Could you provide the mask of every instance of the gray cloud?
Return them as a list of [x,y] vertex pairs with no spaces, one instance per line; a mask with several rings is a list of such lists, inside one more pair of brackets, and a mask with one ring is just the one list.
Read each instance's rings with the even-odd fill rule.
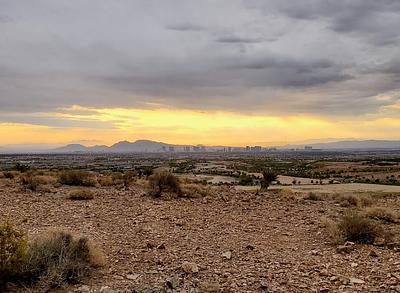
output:
[[[1,13],[0,20],[0,109],[11,112],[45,112],[77,105],[92,107],[150,107],[154,102],[176,107],[271,113],[306,113],[328,115],[359,115],[378,112],[381,107],[388,105],[388,101],[377,100],[375,96],[399,89],[399,69],[398,34],[400,5],[398,1],[346,0],[331,1],[319,0],[295,1],[283,0],[269,1],[245,0],[164,1],[84,0],[77,2],[64,0],[54,1],[50,0],[24,1],[0,0]],[[35,121],[39,123],[54,123],[48,120]],[[28,121],[20,117],[12,120]]]
[[259,43],[265,41],[264,39],[260,38],[245,37],[237,36],[223,36],[216,39],[217,42],[226,43]]
[[206,30],[205,27],[198,25],[190,23],[181,23],[179,24],[174,24],[166,25],[166,28],[170,30],[181,31],[202,31]]

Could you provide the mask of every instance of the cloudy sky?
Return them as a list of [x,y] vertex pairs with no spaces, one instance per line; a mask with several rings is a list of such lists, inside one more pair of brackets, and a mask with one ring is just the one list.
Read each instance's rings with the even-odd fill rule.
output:
[[112,143],[119,140],[151,139],[173,143],[196,143],[242,145],[256,143],[269,144],[328,138],[383,139],[400,139],[400,0],[113,0],[0,0],[0,144],[42,143],[57,144],[80,142],[88,145]]

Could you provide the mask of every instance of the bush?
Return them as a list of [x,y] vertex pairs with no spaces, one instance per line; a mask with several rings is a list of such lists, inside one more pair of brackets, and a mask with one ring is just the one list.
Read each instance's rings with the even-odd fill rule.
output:
[[192,184],[186,184],[182,185],[182,192],[181,196],[191,198],[198,198],[207,196],[210,192],[209,188],[208,188],[203,185],[196,184],[190,183]]
[[133,171],[128,171],[124,173],[122,177],[123,184],[125,188],[128,188],[130,184],[134,181],[137,175],[137,172]]
[[5,171],[7,172],[3,172],[4,178],[9,179],[13,179],[15,176],[13,172]]
[[304,198],[307,200],[317,201],[321,201],[322,200],[321,196],[315,193],[311,192],[309,192],[307,196]]
[[13,170],[18,171],[22,173],[23,173],[29,170],[30,168],[30,166],[22,164],[18,162],[14,165]]
[[268,189],[269,185],[274,181],[277,179],[277,174],[269,170],[263,170],[262,173],[263,177],[260,181],[261,185],[261,189]]
[[169,172],[165,172],[161,173],[158,173],[153,175],[149,177],[149,183],[150,195],[151,195],[155,197],[160,197],[162,193],[167,191],[170,192],[180,195],[183,193],[182,192],[179,180],[176,176]]
[[95,177],[91,174],[87,172],[78,170],[63,170],[59,175],[59,181],[61,184],[73,186],[95,186],[96,182]]
[[94,193],[89,189],[76,189],[78,190],[74,190],[69,193],[69,199],[74,200],[90,200],[94,198]]
[[27,188],[33,191],[36,191],[40,184],[40,180],[36,176],[31,173],[28,173],[21,176],[21,184]]
[[0,293],[6,283],[17,276],[21,272],[27,256],[26,252],[27,246],[27,242],[25,236],[23,232],[15,228],[9,223],[0,224]]
[[379,207],[370,207],[372,208],[367,208],[365,212],[366,216],[373,219],[380,220],[384,221],[388,223],[393,223],[397,222],[398,216],[395,211],[392,210],[387,208]]
[[25,267],[24,275],[24,279],[29,282],[34,283],[38,282],[41,287],[47,290],[51,288],[58,287],[68,283],[76,283],[89,274],[92,267],[98,267],[104,265],[104,258],[102,253],[86,238],[75,238],[69,233],[61,231],[54,231],[36,239],[29,245],[28,252],[29,257]]
[[353,242],[370,244],[374,242],[375,238],[379,236],[380,232],[377,225],[370,220],[354,211],[352,212],[346,213],[338,224],[338,228],[342,235],[344,240]]
[[346,207],[353,206],[363,207],[371,205],[373,201],[371,197],[365,195],[359,196],[352,194],[346,194],[342,195],[336,196],[336,202],[338,202],[342,207]]

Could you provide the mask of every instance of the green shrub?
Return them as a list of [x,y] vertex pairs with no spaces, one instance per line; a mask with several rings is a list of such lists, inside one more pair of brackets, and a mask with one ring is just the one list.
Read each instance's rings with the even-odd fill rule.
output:
[[176,193],[176,194],[181,196],[182,192],[179,180],[176,176],[169,172],[164,172],[162,173],[158,173],[153,175],[149,177],[149,183],[150,195],[154,196],[155,197],[160,197],[163,192],[169,192]]
[[5,224],[0,224],[0,293],[2,289],[6,282],[16,277],[21,271],[26,260],[27,254],[26,252],[27,248],[27,243],[26,238],[24,233],[8,223],[3,223]]
[[88,172],[77,170],[65,170],[60,172],[59,177],[59,181],[61,184],[73,186],[95,186],[96,184],[96,180],[94,176]]

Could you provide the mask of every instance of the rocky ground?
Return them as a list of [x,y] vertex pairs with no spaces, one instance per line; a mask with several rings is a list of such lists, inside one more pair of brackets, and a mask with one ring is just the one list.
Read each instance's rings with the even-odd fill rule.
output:
[[[340,252],[330,241],[321,222],[322,218],[337,218],[349,207],[343,207],[329,199],[318,201],[304,200],[302,196],[274,191],[258,194],[226,188],[216,188],[205,198],[185,199],[154,199],[147,196],[144,186],[134,185],[127,190],[115,187],[94,188],[96,195],[92,201],[71,201],[66,197],[69,187],[59,187],[49,192],[38,192],[26,191],[8,179],[2,179],[0,186],[0,220],[9,219],[28,233],[30,237],[52,228],[62,228],[90,238],[97,242],[107,256],[107,265],[103,268],[93,272],[92,276],[82,283],[58,290],[61,292],[272,292],[400,292],[400,253],[398,248],[354,244]],[[400,196],[388,196],[378,198],[378,204],[389,206],[399,211]],[[384,224],[386,229],[399,232],[399,224]],[[35,289],[19,289],[12,287],[11,291],[35,292]]]

